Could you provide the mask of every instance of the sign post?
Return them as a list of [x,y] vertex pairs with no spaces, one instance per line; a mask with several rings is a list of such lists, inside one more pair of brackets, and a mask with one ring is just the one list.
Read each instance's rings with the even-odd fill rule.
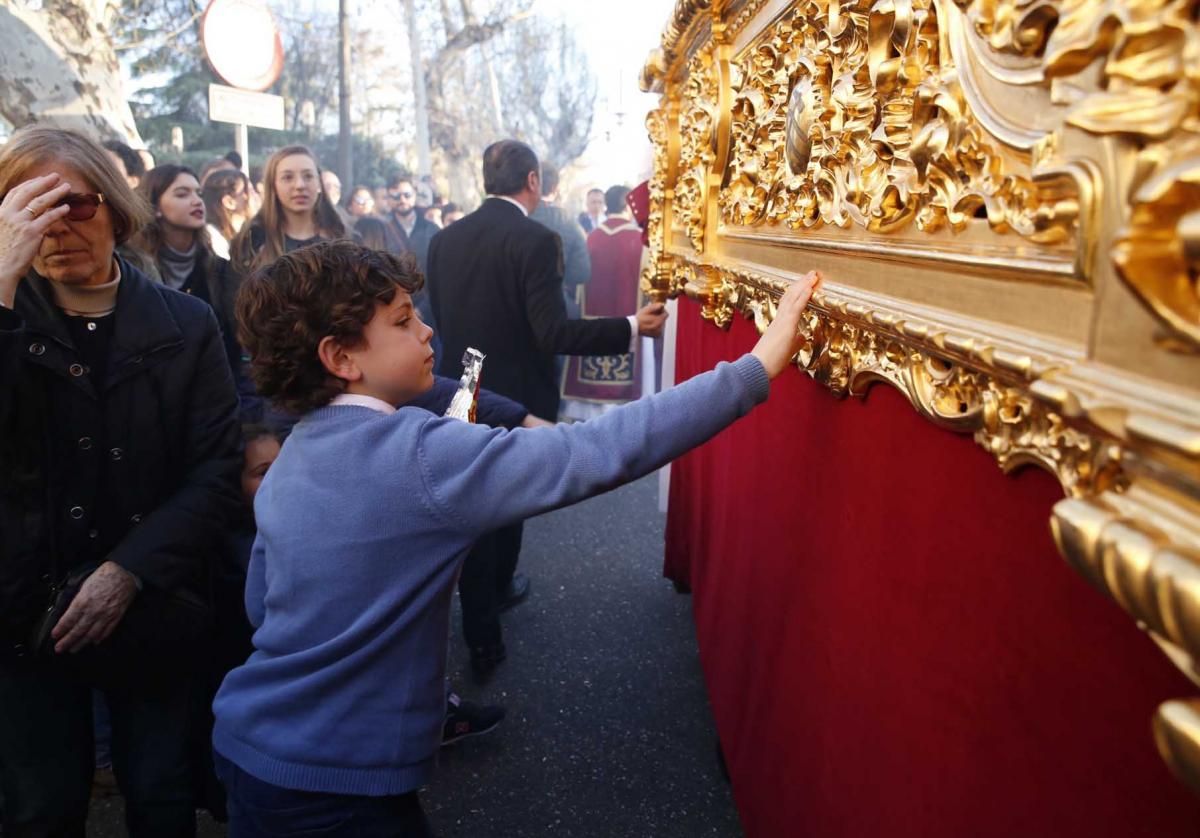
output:
[[209,95],[210,120],[235,124],[236,148],[242,159],[242,171],[249,174],[248,125],[281,131],[285,127],[283,98],[261,93],[277,81],[283,67],[282,40],[272,15],[264,0],[211,0],[204,13],[200,27],[202,43],[207,60],[215,74],[230,86],[210,84]]

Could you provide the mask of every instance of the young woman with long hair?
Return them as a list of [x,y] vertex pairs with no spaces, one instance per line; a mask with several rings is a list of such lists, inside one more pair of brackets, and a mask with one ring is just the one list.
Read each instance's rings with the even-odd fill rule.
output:
[[231,243],[231,260],[234,270],[242,276],[274,260],[283,254],[315,242],[346,237],[347,231],[335,207],[322,190],[320,166],[314,153],[306,147],[297,145],[282,148],[269,158],[264,174],[262,207],[256,216],[242,228]]
[[211,173],[203,185],[203,195],[207,216],[207,225],[213,252],[225,259],[229,258],[229,243],[252,216],[251,201],[251,189],[248,178],[239,170],[221,170]]
[[244,417],[257,418],[263,403],[255,394],[244,371],[243,351],[236,341],[236,325],[234,319],[234,303],[240,280],[230,269],[230,262],[213,252],[207,227],[207,214],[198,177],[189,167],[166,163],[153,169],[142,178],[138,191],[152,212],[153,218],[130,242],[131,248],[141,253],[154,269],[161,284],[205,300],[212,307],[220,327],[229,363],[238,389],[240,412]]

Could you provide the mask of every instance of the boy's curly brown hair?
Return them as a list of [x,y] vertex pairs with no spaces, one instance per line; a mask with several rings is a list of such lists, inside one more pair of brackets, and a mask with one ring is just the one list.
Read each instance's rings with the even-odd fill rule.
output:
[[412,293],[423,287],[423,277],[412,254],[395,255],[369,249],[344,239],[314,244],[284,255],[250,275],[237,294],[236,309],[239,341],[251,357],[251,375],[259,393],[283,409],[301,414],[323,406],[344,390],[345,382],[328,373],[317,355],[321,339],[332,335],[343,347],[354,348],[362,345],[364,329],[379,305],[392,303],[397,287]]

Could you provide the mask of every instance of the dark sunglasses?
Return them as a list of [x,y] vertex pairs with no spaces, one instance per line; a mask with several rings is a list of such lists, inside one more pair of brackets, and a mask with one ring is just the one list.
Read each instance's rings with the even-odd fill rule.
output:
[[410,191],[402,191],[398,192],[389,192],[387,193],[389,197],[394,199],[405,198],[411,198],[415,197],[415,193]]
[[86,221],[92,219],[96,214],[100,205],[105,202],[104,194],[100,193],[73,193],[67,195],[55,204],[55,207],[68,206],[68,212],[65,217],[69,220],[76,221]]

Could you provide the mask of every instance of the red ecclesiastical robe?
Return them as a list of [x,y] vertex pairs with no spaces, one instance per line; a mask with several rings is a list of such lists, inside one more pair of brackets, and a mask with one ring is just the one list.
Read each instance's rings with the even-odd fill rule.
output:
[[[587,236],[587,245],[591,263],[591,278],[581,289],[581,318],[627,317],[636,313],[639,301],[639,279],[643,247],[641,229],[630,219],[615,217],[607,219]],[[571,356],[564,367],[562,391],[564,398],[591,403],[618,403],[635,399],[640,395],[641,377],[637,353],[606,356]]]

